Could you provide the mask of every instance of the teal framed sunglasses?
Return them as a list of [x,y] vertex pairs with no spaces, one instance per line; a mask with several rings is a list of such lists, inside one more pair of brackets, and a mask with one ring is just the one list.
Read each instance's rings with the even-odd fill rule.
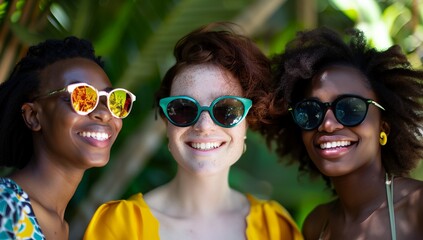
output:
[[246,116],[252,105],[252,101],[250,99],[234,96],[222,96],[215,99],[210,106],[201,106],[194,98],[187,96],[173,96],[160,99],[159,104],[166,118],[174,125],[180,127],[187,127],[195,124],[203,111],[207,111],[210,115],[213,122],[219,126],[226,128],[232,128],[239,124]]

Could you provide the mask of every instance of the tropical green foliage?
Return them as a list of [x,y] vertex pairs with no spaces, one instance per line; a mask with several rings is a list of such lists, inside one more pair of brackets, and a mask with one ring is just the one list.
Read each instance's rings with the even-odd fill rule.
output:
[[[156,120],[153,105],[153,94],[165,72],[173,62],[172,49],[178,39],[195,28],[212,21],[234,21],[244,28],[243,33],[253,38],[268,56],[281,52],[285,43],[299,30],[321,26],[327,26],[342,31],[346,28],[357,27],[363,30],[376,47],[385,48],[395,43],[402,47],[416,67],[421,67],[423,32],[422,19],[423,4],[416,0],[386,0],[382,1],[334,0],[311,1],[305,0],[119,0],[14,0],[0,1],[0,82],[4,80],[11,68],[30,45],[49,38],[62,38],[68,35],[74,35],[92,40],[98,54],[106,60],[106,70],[115,86],[128,88],[138,96],[131,117],[124,120],[124,127],[114,147],[110,162],[105,168],[88,170],[68,210],[67,217],[71,224],[71,237],[78,239],[95,208],[102,202],[112,199],[124,198],[136,192],[145,192],[169,180],[175,172],[175,164],[168,151],[164,131],[164,126],[160,119]],[[247,142],[248,150],[231,171],[229,182],[237,189],[280,201],[293,215],[300,226],[306,214],[317,204],[328,200],[331,194],[320,180],[312,181],[306,176],[298,175],[297,166],[289,166],[279,163],[275,155],[266,146],[260,135],[249,131]]]

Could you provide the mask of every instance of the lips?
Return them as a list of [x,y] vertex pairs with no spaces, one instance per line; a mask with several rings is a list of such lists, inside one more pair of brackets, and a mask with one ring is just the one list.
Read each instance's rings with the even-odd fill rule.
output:
[[105,141],[107,140],[112,136],[107,133],[103,132],[87,132],[83,131],[85,132],[79,132],[78,135],[79,135],[86,138],[90,138],[94,139],[98,141]]
[[193,142],[189,144],[191,145],[190,146],[195,149],[202,150],[210,150],[218,148],[223,144],[220,142],[204,142],[198,143],[200,142]]
[[316,151],[316,153],[319,157],[320,158],[332,161],[336,161],[338,160],[353,149],[353,145],[357,144],[357,142],[353,141],[350,139],[347,140],[345,137],[341,138],[341,136],[322,136],[319,140],[314,147],[315,147]]
[[320,144],[320,149],[332,149],[336,148],[349,146],[351,145],[351,141],[348,141],[344,140],[342,141],[337,141],[325,142]]

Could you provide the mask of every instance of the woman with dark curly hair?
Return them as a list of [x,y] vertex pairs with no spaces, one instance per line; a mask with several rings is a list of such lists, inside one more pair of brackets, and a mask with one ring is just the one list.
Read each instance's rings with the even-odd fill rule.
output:
[[270,63],[252,41],[232,31],[229,24],[212,24],[191,32],[177,43],[174,52],[176,63],[169,69],[162,82],[156,98],[162,118],[166,123],[169,150],[178,164],[176,176],[168,183],[143,195],[139,193],[133,196],[129,200],[113,201],[102,205],[96,212],[89,225],[84,239],[187,239],[229,239],[233,240],[240,239],[302,239],[301,233],[287,211],[275,201],[258,199],[248,194],[241,193],[231,188],[228,182],[229,168],[239,160],[245,150],[245,138],[248,128],[257,129],[266,110],[266,99],[270,85]]
[[288,44],[284,53],[274,57],[273,66],[276,92],[274,106],[275,110],[271,115],[273,123],[261,130],[270,142],[275,140],[279,157],[289,157],[294,161],[299,161],[300,169],[323,177],[336,194],[336,198],[330,202],[316,207],[307,217],[303,226],[303,234],[306,239],[392,239],[420,239],[423,235],[423,182],[409,178],[409,173],[423,157],[423,72],[412,68],[406,57],[397,45],[385,50],[379,51],[366,45],[366,39],[359,30],[350,31],[350,40],[346,43],[340,35],[326,28],[321,28],[316,30],[300,32],[295,39]]
[[122,127],[122,119],[128,115],[136,96],[124,89],[113,89],[109,79],[103,69],[103,63],[100,58],[95,56],[93,47],[89,41],[72,37],[61,40],[48,40],[37,45],[30,47],[27,53],[15,67],[7,80],[0,85],[0,167],[10,167],[14,170],[9,176],[0,178],[0,239],[68,239],[68,225],[64,218],[66,208],[86,170],[90,168],[104,166],[109,160],[111,148]]

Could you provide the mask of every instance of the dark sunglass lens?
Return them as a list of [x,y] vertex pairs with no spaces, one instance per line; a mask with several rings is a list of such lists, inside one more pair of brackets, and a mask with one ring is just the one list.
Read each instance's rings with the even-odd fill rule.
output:
[[300,103],[295,107],[294,112],[294,118],[296,123],[302,128],[306,130],[310,130],[316,128],[320,123],[323,116],[323,110],[319,104],[315,101],[305,101]]
[[197,106],[193,101],[185,99],[175,99],[170,102],[167,106],[167,113],[169,118],[173,123],[178,125],[181,126],[186,126],[190,125],[194,121],[197,116],[198,110]]
[[367,105],[365,101],[359,98],[353,97],[348,97],[340,100],[336,103],[335,110],[335,115],[338,121],[345,126],[354,126],[360,124],[364,119],[366,115],[367,109]]
[[93,111],[96,106],[98,98],[98,96],[96,90],[89,86],[79,86],[74,89],[71,94],[71,100],[72,106],[77,113],[82,114],[86,114],[92,111]]
[[215,120],[221,124],[221,125],[230,127],[235,125],[239,123],[241,120],[244,114],[245,110],[243,103],[237,99],[233,98],[226,98],[219,100],[214,106],[212,111],[215,119]]

